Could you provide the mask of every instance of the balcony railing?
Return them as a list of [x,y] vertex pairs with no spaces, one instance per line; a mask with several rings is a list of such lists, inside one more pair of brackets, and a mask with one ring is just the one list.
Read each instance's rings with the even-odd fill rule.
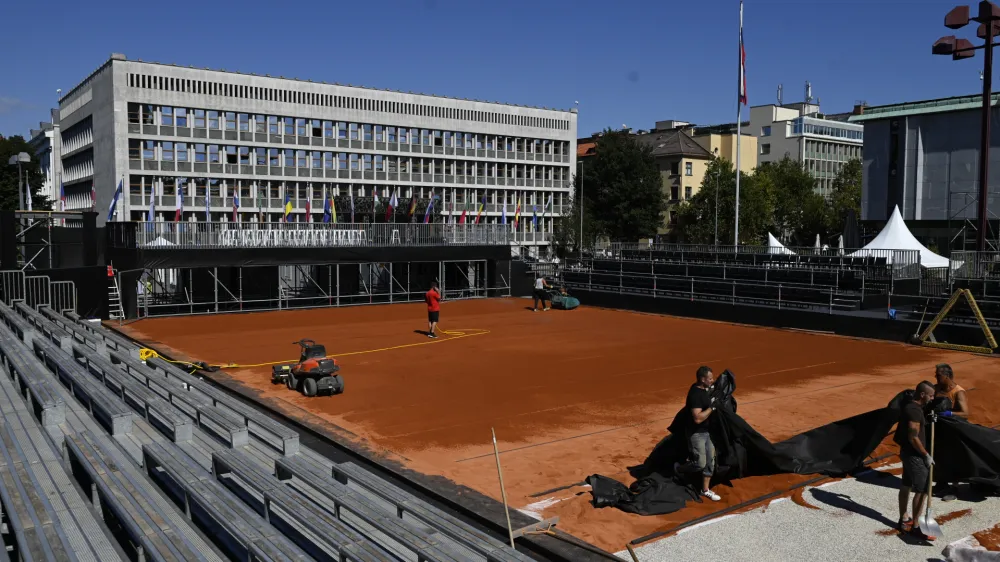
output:
[[127,223],[109,223],[109,244],[118,248],[140,248],[150,250],[310,247],[473,246],[495,246],[510,245],[513,236],[508,225],[486,224],[473,225],[385,223],[330,224],[324,223],[216,223],[194,222],[131,222]]

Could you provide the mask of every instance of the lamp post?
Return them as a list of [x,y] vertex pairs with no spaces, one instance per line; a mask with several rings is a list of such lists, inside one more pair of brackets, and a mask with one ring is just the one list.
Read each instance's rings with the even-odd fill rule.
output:
[[970,17],[970,8],[966,6],[957,6],[946,14],[944,25],[950,29],[960,29],[972,21],[979,22],[977,36],[984,39],[984,44],[975,48],[968,39],[957,38],[953,35],[942,37],[933,44],[932,53],[936,55],[951,55],[954,61],[973,57],[975,50],[984,49],[984,59],[981,128],[978,177],[979,185],[977,251],[985,251],[988,224],[988,181],[989,165],[992,72],[994,37],[1000,35],[1000,7],[987,0],[981,0],[978,5],[979,11],[976,17]]
[[715,190],[715,226],[714,245],[718,247],[718,213],[719,191],[719,173],[720,173],[718,161],[718,148],[716,147],[713,151],[714,155],[714,159],[716,166],[716,170],[715,177],[716,181]]
[[[18,169],[18,182],[19,204],[19,209],[24,209],[25,198],[25,183],[22,179],[22,168],[21,164],[30,162],[30,157],[26,152],[22,152],[11,156],[8,162],[9,165],[17,165]],[[30,210],[31,201],[30,198],[30,187],[28,190],[28,202],[29,206],[28,210]]]
[[583,159],[577,162],[580,169],[579,176],[580,180],[579,201],[580,223],[580,229],[578,249],[579,254],[579,258],[582,264],[583,258],[583,223],[584,225],[583,216],[584,212],[583,201]]

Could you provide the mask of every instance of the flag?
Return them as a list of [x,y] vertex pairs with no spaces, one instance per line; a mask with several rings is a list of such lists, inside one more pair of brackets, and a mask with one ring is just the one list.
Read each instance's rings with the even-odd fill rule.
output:
[[468,207],[468,202],[466,201],[462,212],[459,218],[458,223],[458,224],[463,225],[466,223],[466,218]]
[[325,197],[324,204],[324,210],[323,223],[330,223],[332,218],[332,199],[329,192],[327,192]]
[[210,199],[211,189],[210,184],[206,183],[206,190],[204,199],[205,207],[205,222],[211,222],[211,216]]
[[533,205],[533,226],[536,230],[537,229],[538,219],[537,211],[537,207],[534,203]]
[[430,196],[430,201],[425,211],[424,220],[424,224],[430,224],[431,214],[433,209],[434,203],[434,192],[433,187]]
[[501,224],[506,225],[507,223],[507,216],[506,209],[507,205],[506,192],[504,192],[503,202],[502,207]]
[[398,192],[398,188],[396,188],[391,197],[387,206],[386,211],[386,221],[388,222],[393,213],[394,209],[398,206],[398,198],[397,196]]
[[96,190],[94,184],[92,183],[91,195],[92,205],[92,211],[96,211]]
[[353,187],[350,194],[350,208],[351,224],[355,223],[355,206],[354,202]]
[[117,187],[111,202],[109,208],[107,219],[108,223],[109,222],[113,221],[116,209],[117,204],[122,192],[123,186],[123,177],[119,183]]
[[553,194],[550,194],[548,201],[543,210],[543,215],[546,211],[547,212],[551,215],[553,208]]
[[285,223],[289,222],[289,216],[291,213],[293,208],[290,195],[290,194],[286,185],[285,191],[284,210],[283,218]]
[[[155,199],[156,195],[155,190],[155,184],[151,186],[150,193],[150,199],[147,217],[147,222],[153,222],[155,219]],[[63,195],[63,201],[65,198],[64,193]]]
[[739,74],[738,97],[738,102],[744,105],[748,104],[746,85],[745,63],[746,57],[743,38],[743,2],[741,0],[740,5],[740,21],[739,44]]
[[417,203],[417,199],[415,194],[411,196],[411,200],[408,212],[409,217],[411,222],[415,213]]
[[182,216],[183,202],[184,192],[184,188],[183,184],[179,181],[175,180],[176,182],[176,201],[175,222],[181,221]]
[[238,211],[240,205],[239,200],[239,196],[238,187],[234,185],[233,190],[233,200],[232,217],[232,221],[235,223],[239,222]]
[[519,225],[519,221],[521,209],[521,204],[520,197],[518,197],[516,204],[514,220],[514,228],[516,231]]
[[373,193],[373,207],[372,222],[375,223],[375,216],[377,208],[380,202],[379,196],[378,195],[377,188],[373,187],[372,189]]
[[[307,198],[305,204],[305,213],[306,211],[305,222],[307,223],[311,222],[311,194],[307,194]],[[310,189],[311,192],[311,186]]]
[[484,193],[481,201],[478,207],[477,213],[475,219],[474,224],[479,224],[482,214],[486,204],[487,195]]
[[61,184],[60,191],[60,195],[61,211],[66,211],[67,203],[64,184]]

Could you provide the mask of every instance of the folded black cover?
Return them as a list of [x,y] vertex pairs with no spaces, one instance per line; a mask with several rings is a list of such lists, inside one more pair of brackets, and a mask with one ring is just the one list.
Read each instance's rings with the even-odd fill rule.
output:
[[[726,482],[743,477],[789,473],[841,476],[861,467],[896,424],[901,408],[912,396],[912,391],[901,392],[885,407],[822,426],[777,443],[771,443],[736,413],[735,376],[728,370],[721,374],[712,391],[717,410],[709,419],[709,427],[717,452],[717,469],[712,483]],[[615,480],[598,475],[588,477],[595,507],[614,507],[633,514],[654,515],[676,511],[698,496],[690,481],[674,474],[673,463],[685,461],[688,455],[686,436],[691,416],[682,408],[668,429],[671,433],[659,443],[642,464],[628,469],[636,481],[629,487]],[[1000,431],[969,423],[957,418],[939,418],[936,428],[935,480],[939,482],[969,482],[1000,491]],[[948,409],[949,404],[934,404],[934,410]]]

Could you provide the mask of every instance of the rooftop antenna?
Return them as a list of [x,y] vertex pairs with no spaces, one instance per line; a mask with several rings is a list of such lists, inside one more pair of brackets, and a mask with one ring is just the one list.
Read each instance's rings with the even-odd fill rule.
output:
[[777,103],[779,106],[783,105],[783,85],[779,84],[777,88]]
[[812,89],[811,85],[809,81],[805,81],[805,102],[807,103],[811,103],[812,99]]

